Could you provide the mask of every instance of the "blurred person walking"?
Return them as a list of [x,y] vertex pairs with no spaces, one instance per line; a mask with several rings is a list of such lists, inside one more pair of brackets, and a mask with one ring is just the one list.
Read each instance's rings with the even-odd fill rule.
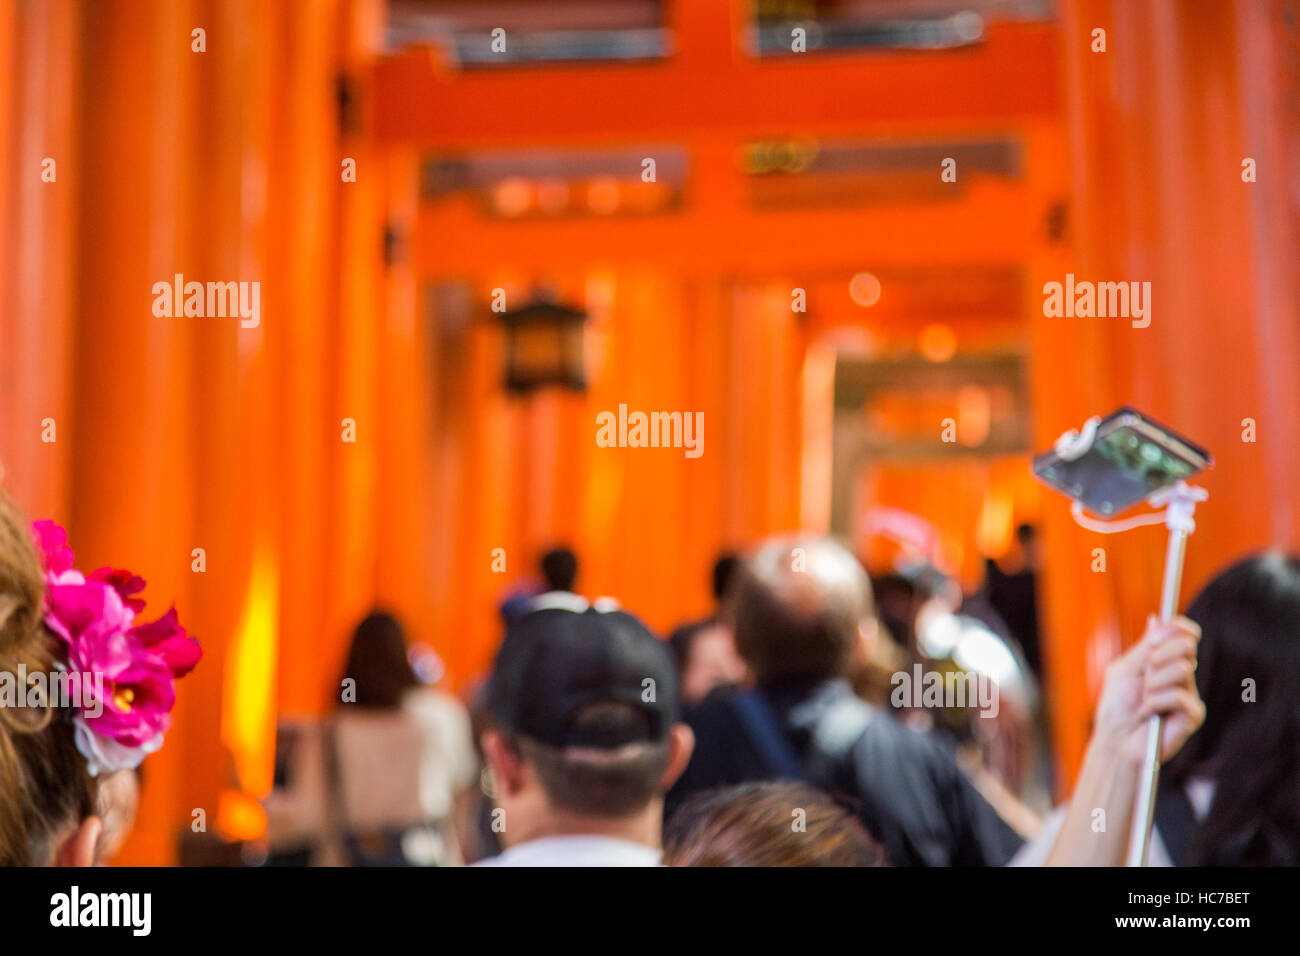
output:
[[930,670],[959,681],[972,674],[996,686],[997,707],[994,713],[981,709],[977,701],[968,701],[968,707],[913,707],[911,701],[892,700],[896,717],[917,730],[931,730],[949,740],[959,763],[982,796],[1026,839],[1039,829],[1042,814],[1050,808],[1049,756],[1038,684],[1016,640],[1007,633],[997,614],[982,605],[981,597],[965,598],[957,580],[931,565],[917,565],[899,576],[912,595],[905,625],[913,636],[913,669]]
[[1008,571],[990,557],[985,559],[984,597],[1009,630],[1018,643],[1032,672],[1039,681],[1043,680],[1042,657],[1038,616],[1039,562],[1038,530],[1032,524],[1022,523],[1015,528],[1019,552],[1018,560]]
[[730,625],[721,612],[723,603],[740,567],[740,558],[729,552],[723,552],[714,563],[711,576],[712,592],[716,603],[714,611],[706,618],[678,626],[669,637],[669,643],[678,664],[683,704],[689,707],[701,702],[713,689],[744,683],[748,677],[746,665],[736,650]]
[[470,788],[478,781],[478,760],[474,750],[467,708],[454,696],[422,683],[411,664],[405,634],[399,622],[389,613],[373,612],[356,627],[340,682],[340,698],[328,727],[296,727],[296,741],[287,754],[278,756],[277,789],[265,800],[273,851],[297,851],[301,862],[339,862],[350,865],[458,865],[463,862],[462,841],[466,828]]
[[631,614],[590,608],[580,612],[552,609],[533,612],[515,623],[506,634],[485,693],[492,726],[482,734],[482,748],[491,773],[494,800],[493,824],[506,850],[478,865],[529,866],[651,866],[660,864],[663,796],[688,761],[693,743],[689,728],[679,722],[679,693],[675,668],[668,648]]
[[578,560],[574,552],[566,546],[551,547],[539,559],[537,569],[541,579],[540,588],[536,581],[531,581],[515,588],[501,603],[499,609],[502,621],[507,626],[534,610],[552,607],[575,611],[584,611],[590,602],[575,592],[578,569]]
[[406,638],[400,623],[388,613],[375,612],[363,620],[355,632],[342,679],[355,681],[355,700],[349,701],[345,693],[336,710],[333,729],[334,791],[350,861],[452,865],[462,862],[459,833],[464,827],[463,812],[469,789],[478,779],[478,763],[473,746],[467,709],[456,697],[422,683],[410,663]]
[[579,612],[585,610],[588,605],[588,601],[575,592],[578,569],[578,561],[573,551],[563,545],[549,550],[540,557],[539,566],[545,590],[531,599],[528,604],[528,610],[540,610],[550,608],[558,608]]

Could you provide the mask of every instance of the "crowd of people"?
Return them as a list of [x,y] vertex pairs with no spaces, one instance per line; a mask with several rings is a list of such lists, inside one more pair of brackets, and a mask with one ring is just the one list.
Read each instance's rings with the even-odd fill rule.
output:
[[[283,723],[278,736],[275,788],[266,800],[270,864],[574,866],[780,866],[1119,865],[1125,854],[1149,716],[1163,716],[1153,864],[1296,865],[1300,852],[1300,560],[1276,552],[1247,557],[1213,579],[1192,602],[1186,617],[1150,621],[1143,636],[1108,666],[1081,772],[1068,802],[1043,814],[1026,800],[1035,778],[1007,744],[1038,708],[1037,653],[999,627],[981,624],[979,608],[934,571],[872,581],[853,553],[827,537],[769,539],[747,556],[725,555],[714,568],[715,611],[662,639],[615,602],[580,597],[576,556],[560,547],[541,559],[543,585],[502,605],[503,638],[490,673],[462,699],[430,683],[396,618],[376,611],[357,626],[329,720]],[[0,863],[85,865],[102,859],[119,843],[135,800],[138,769],[91,773],[77,721],[62,719],[54,704],[44,713],[0,707]],[[46,623],[48,572],[18,511],[6,500],[0,506],[0,671],[52,672],[61,640]],[[976,712],[977,700],[920,707],[889,692],[922,661],[950,689],[965,665],[994,683],[1012,730]]]

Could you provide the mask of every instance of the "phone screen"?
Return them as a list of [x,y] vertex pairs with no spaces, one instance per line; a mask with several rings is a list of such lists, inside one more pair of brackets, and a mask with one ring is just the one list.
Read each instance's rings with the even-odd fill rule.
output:
[[1122,409],[1102,420],[1090,450],[1074,460],[1061,458],[1054,450],[1037,456],[1034,462],[1034,473],[1096,514],[1106,516],[1118,513],[1145,499],[1159,489],[1190,477],[1210,464],[1208,453],[1174,433],[1129,409]]

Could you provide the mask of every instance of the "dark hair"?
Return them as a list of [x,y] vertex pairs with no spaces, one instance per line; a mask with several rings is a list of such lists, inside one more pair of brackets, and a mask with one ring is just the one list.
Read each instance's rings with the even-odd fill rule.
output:
[[[97,785],[75,745],[74,728],[70,712],[47,699],[42,707],[0,707],[0,866],[47,864],[55,848],[54,841],[68,824],[78,824],[96,811]],[[0,491],[0,672],[8,672],[15,683],[21,664],[29,678],[53,673],[58,641],[41,623],[44,600],[43,570],[26,520]],[[27,691],[18,685],[19,694]]]
[[883,854],[855,816],[828,795],[808,785],[789,781],[746,783],[703,791],[689,797],[666,822],[664,863],[675,866],[808,866],[859,867],[883,865]]
[[[582,816],[615,819],[627,817],[644,809],[659,792],[669,755],[669,740],[637,742],[606,750],[598,748],[558,748],[521,736],[515,738],[517,749],[537,773],[540,784],[554,807]],[[603,730],[623,739],[645,736],[646,715],[631,705],[616,701],[595,703],[580,711],[571,721],[575,732]],[[627,727],[636,722],[637,728]]]
[[557,547],[546,552],[541,558],[540,569],[549,591],[572,591],[576,582],[577,568],[577,559],[573,552],[565,547]]
[[354,631],[342,679],[355,681],[355,701],[347,705],[371,709],[389,710],[398,708],[406,692],[420,683],[409,661],[403,628],[396,618],[386,612],[376,611],[368,615]]
[[718,557],[713,566],[712,573],[712,590],[715,600],[722,601],[726,596],[735,577],[741,566],[742,562],[736,554],[729,552],[724,552]]
[[761,684],[819,680],[845,674],[853,651],[858,642],[860,623],[873,613],[870,583],[854,555],[829,538],[781,539],[765,546],[745,565],[730,601],[736,647]]
[[1203,629],[1198,653],[1197,686],[1207,708],[1205,723],[1170,762],[1166,771],[1171,781],[1181,783],[1198,776],[1214,780],[1215,790],[1210,812],[1194,834],[1188,854],[1191,865],[1300,865],[1300,558],[1274,551],[1247,557],[1218,574],[1196,597],[1186,613]]
[[696,637],[710,626],[710,621],[688,623],[678,627],[669,635],[668,643],[676,662],[679,676],[687,670],[690,659],[691,650]]

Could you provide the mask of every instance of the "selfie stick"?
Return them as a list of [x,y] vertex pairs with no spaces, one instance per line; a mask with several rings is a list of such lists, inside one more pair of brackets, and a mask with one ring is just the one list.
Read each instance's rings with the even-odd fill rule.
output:
[[[1175,615],[1179,598],[1187,537],[1195,530],[1194,513],[1196,503],[1208,499],[1208,491],[1180,481],[1150,494],[1147,500],[1154,507],[1164,507],[1163,521],[1169,531],[1161,599],[1160,620],[1167,623]],[[1141,776],[1132,819],[1126,866],[1141,867],[1146,865],[1153,820],[1160,761],[1161,717],[1153,714],[1148,720]],[[1161,513],[1157,512],[1123,520],[1101,521],[1084,516],[1082,502],[1075,500],[1071,514],[1082,527],[1102,533],[1114,533],[1161,522]],[[1065,432],[1056,443],[1056,451],[1065,460],[1081,457],[1090,447],[1101,419],[1093,417],[1079,430]]]
[[[1165,563],[1160,612],[1160,620],[1167,623],[1176,613],[1181,584],[1187,537],[1195,530],[1193,515],[1197,502],[1207,500],[1208,491],[1180,482],[1156,492],[1147,499],[1152,506],[1165,506],[1165,524],[1169,531]],[[1153,714],[1148,720],[1146,741],[1139,788],[1133,813],[1126,866],[1141,867],[1146,865],[1152,829],[1160,763],[1161,717]]]

